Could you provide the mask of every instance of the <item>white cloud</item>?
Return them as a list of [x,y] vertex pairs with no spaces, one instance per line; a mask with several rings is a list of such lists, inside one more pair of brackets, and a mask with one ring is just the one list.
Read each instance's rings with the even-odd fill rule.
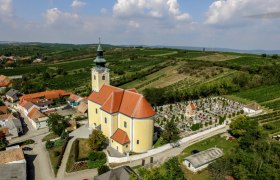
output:
[[136,18],[143,17],[164,18],[173,18],[176,20],[190,20],[191,16],[187,13],[185,13],[181,12],[177,0],[117,0],[117,1],[113,8],[114,15],[117,17],[127,18],[131,18],[136,17]]
[[74,0],[71,5],[73,8],[79,8],[85,5],[86,5],[86,3],[82,1],[78,0]]
[[132,20],[130,21],[129,21],[128,25],[133,28],[139,28],[140,26],[141,25],[137,22]]
[[0,12],[1,16],[12,16],[12,0],[0,0]]
[[57,8],[51,8],[53,9],[48,9],[44,15],[48,24],[53,24],[59,21],[70,22],[74,20],[75,21],[79,20],[79,15],[74,13],[72,14],[73,13],[63,12],[61,11]]
[[211,4],[206,15],[207,15],[206,23],[209,24],[228,24],[240,22],[243,22],[247,20],[249,20],[245,18],[252,15],[269,13],[277,11],[279,12],[280,6],[279,0],[264,0],[266,1],[260,0],[217,0]]

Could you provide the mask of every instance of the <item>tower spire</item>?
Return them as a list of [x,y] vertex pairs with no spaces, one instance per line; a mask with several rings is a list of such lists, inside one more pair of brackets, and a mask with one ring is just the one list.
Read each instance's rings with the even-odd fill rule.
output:
[[96,67],[105,67],[106,61],[103,56],[103,50],[101,46],[101,39],[99,36],[99,45],[98,45],[96,57],[94,61],[96,65]]

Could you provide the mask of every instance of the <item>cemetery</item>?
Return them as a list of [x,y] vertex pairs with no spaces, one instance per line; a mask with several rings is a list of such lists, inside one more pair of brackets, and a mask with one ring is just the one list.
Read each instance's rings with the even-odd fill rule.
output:
[[203,128],[213,127],[217,125],[225,122],[236,116],[244,113],[243,109],[244,105],[238,102],[233,101],[222,97],[210,97],[208,98],[201,99],[190,101],[184,102],[180,102],[173,104],[169,104],[155,107],[157,113],[155,117],[155,124],[159,127],[164,128],[166,122],[170,120],[175,121],[182,134],[183,133],[196,131]]

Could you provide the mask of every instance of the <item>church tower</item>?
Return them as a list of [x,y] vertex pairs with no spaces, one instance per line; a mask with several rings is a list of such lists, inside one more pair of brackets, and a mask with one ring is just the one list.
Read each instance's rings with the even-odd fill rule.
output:
[[96,67],[92,68],[92,91],[99,92],[99,91],[104,84],[108,84],[109,86],[110,82],[109,69],[105,67],[106,61],[103,56],[103,50],[101,46],[100,41],[97,50],[97,55],[94,61]]

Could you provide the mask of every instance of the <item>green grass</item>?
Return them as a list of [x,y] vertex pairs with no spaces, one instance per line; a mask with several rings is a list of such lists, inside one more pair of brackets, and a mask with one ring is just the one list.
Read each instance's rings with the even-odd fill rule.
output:
[[272,100],[280,97],[279,95],[280,93],[280,85],[273,85],[271,86],[264,86],[247,90],[243,91],[239,93],[234,94],[235,96],[250,100],[256,101],[259,103],[264,103],[264,102]]
[[78,139],[79,146],[79,150],[78,159],[82,159],[87,158],[90,152],[92,151],[90,146],[88,142],[88,139]]
[[42,140],[43,142],[46,141],[57,138],[58,137],[60,137],[58,135],[52,132],[51,133],[45,136]]
[[65,144],[65,140],[63,140],[59,139],[61,140],[56,140],[55,143],[54,147],[48,150],[50,159],[52,166],[53,170],[55,174],[56,175],[60,165],[59,162],[59,157],[63,152],[62,153],[64,142]]
[[94,161],[88,161],[88,168],[91,169],[97,168],[101,166],[106,163],[106,158],[104,159],[102,159]]
[[233,149],[237,146],[237,142],[233,141],[227,141],[224,137],[220,137],[220,135],[216,135],[216,136],[209,138],[200,142],[194,144],[190,146],[183,150],[183,151],[179,157],[180,157],[181,161],[186,157],[190,155],[193,150],[197,150],[202,151],[206,150],[210,148],[215,147],[222,149],[225,154],[229,154],[232,150]]

